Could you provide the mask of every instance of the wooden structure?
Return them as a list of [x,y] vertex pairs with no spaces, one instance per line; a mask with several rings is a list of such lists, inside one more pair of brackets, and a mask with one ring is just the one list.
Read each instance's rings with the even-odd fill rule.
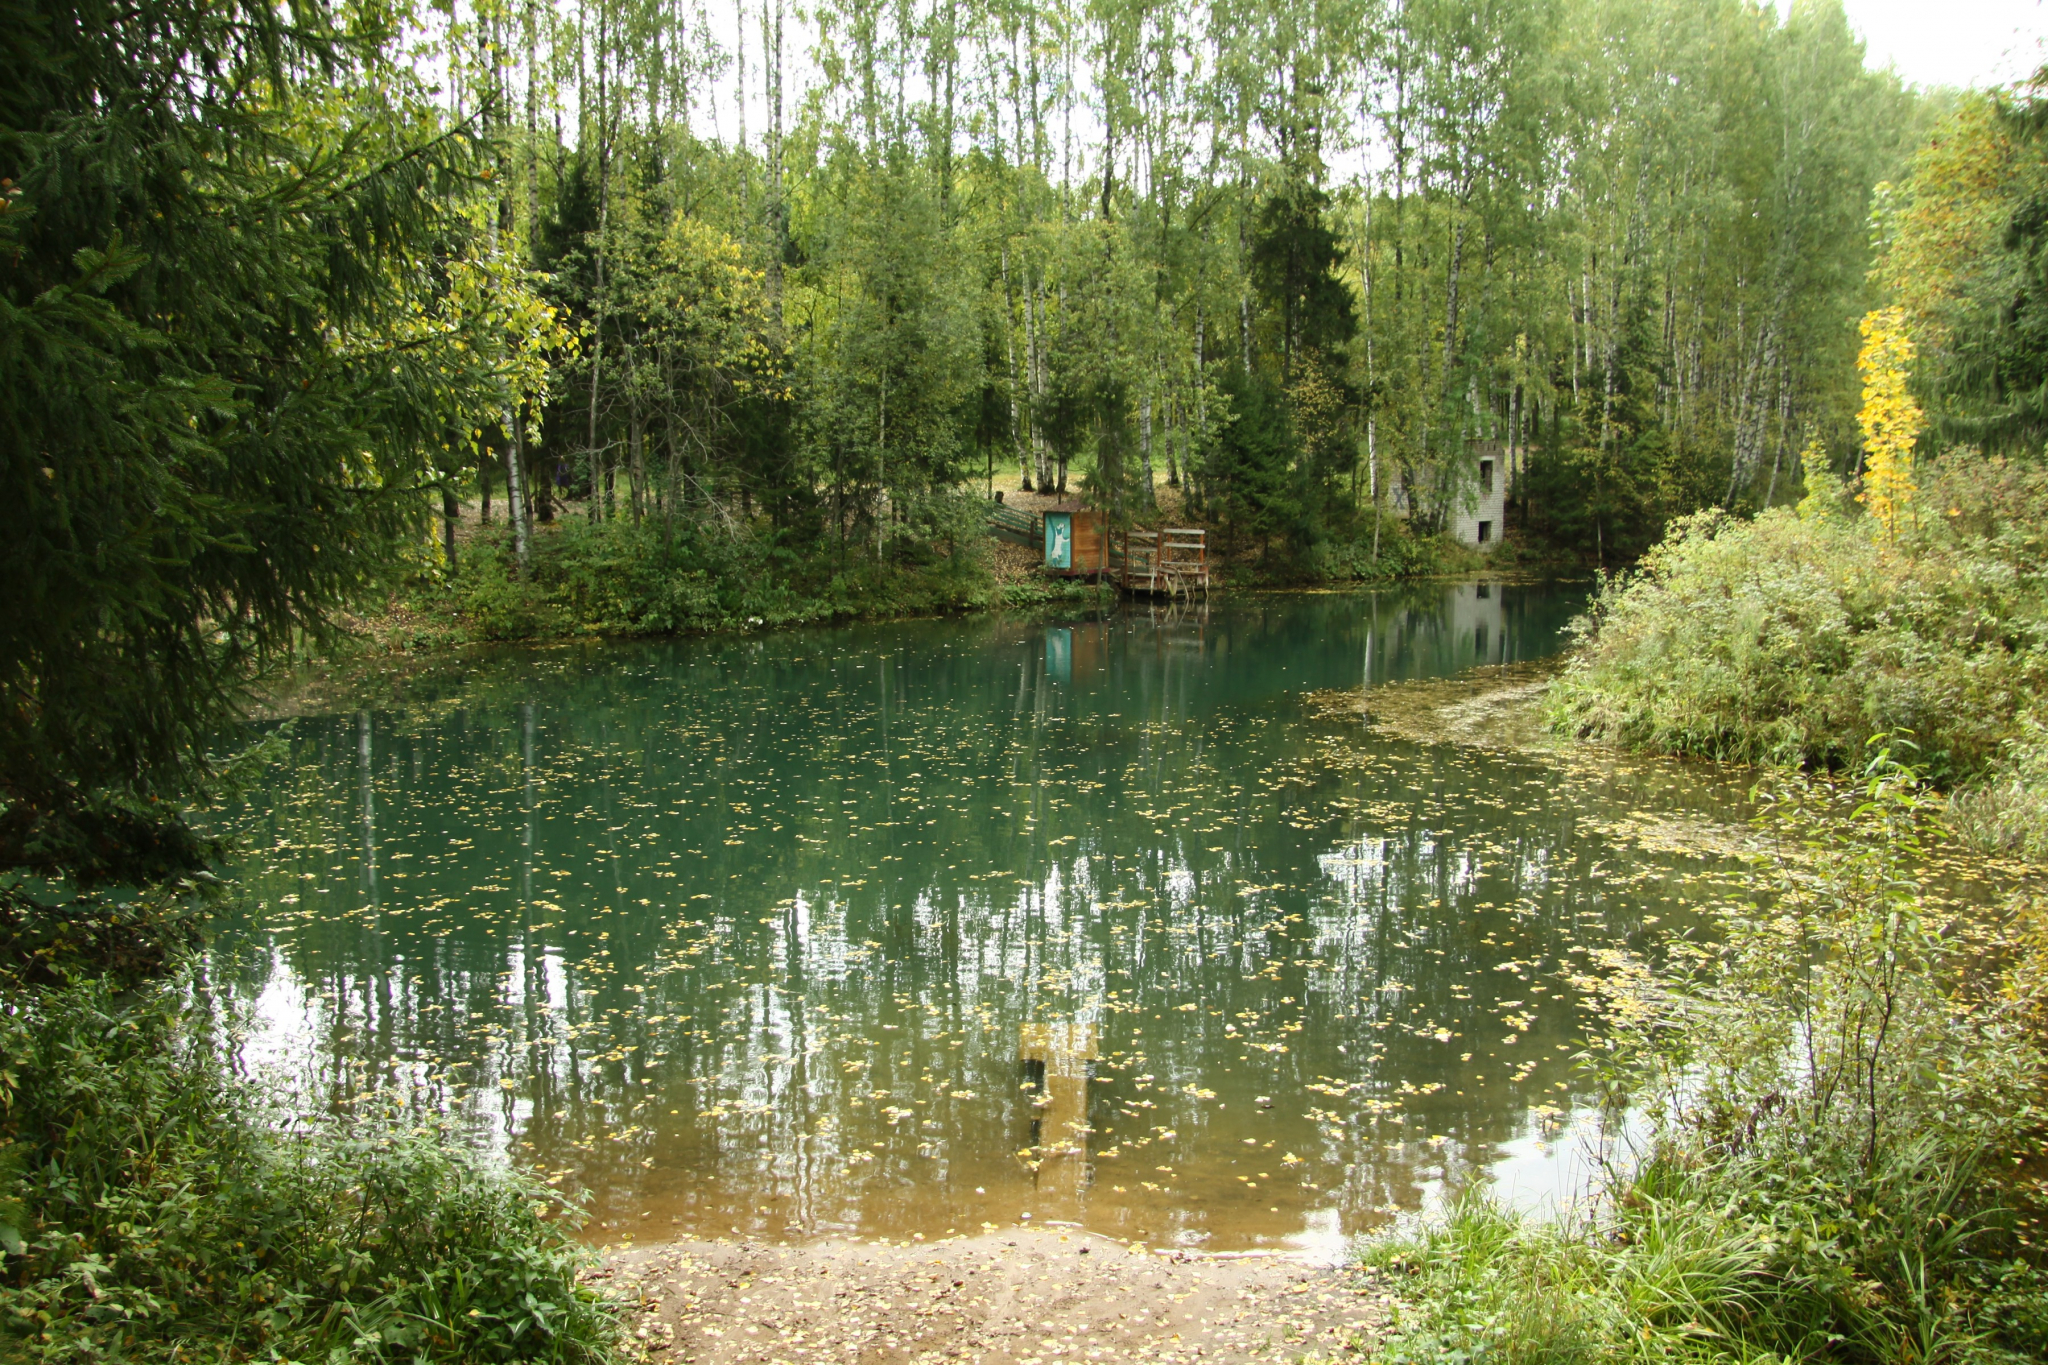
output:
[[1044,570],[1056,576],[1092,578],[1111,573],[1111,536],[1103,512],[1084,508],[1076,503],[1066,503],[1047,510],[1043,515]]
[[1031,1115],[1025,1144],[1018,1157],[1041,1194],[1079,1195],[1092,1183],[1089,1082],[1095,1077],[1098,1052],[1097,1030],[1091,1022],[1028,1022],[1020,1029],[1019,1066],[1023,1088],[1031,1093]]
[[1174,527],[1112,531],[1107,514],[1074,502],[1061,503],[1039,514],[992,500],[987,507],[986,524],[991,535],[1041,550],[1043,571],[1053,576],[1114,580],[1126,592],[1183,599],[1206,595],[1209,585],[1205,529]]
[[1133,529],[1125,531],[1120,558],[1121,585],[1128,592],[1184,598],[1207,594],[1209,586],[1205,529],[1167,527],[1154,530]]
[[991,534],[1028,547],[1036,547],[1041,544],[1043,532],[1040,518],[1036,513],[1008,506],[1000,501],[991,501],[988,506],[987,523]]

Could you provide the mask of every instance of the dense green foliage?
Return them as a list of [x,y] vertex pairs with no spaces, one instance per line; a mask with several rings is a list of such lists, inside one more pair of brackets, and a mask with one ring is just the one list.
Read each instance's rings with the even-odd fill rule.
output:
[[484,499],[517,476],[512,515],[700,521],[767,521],[785,550],[823,541],[885,557],[901,505],[1009,470],[1034,488],[1080,493],[1119,517],[1149,518],[1162,484],[1222,531],[1224,547],[1284,577],[1371,555],[1376,509],[1440,530],[1479,494],[1472,441],[1503,444],[1512,529],[1609,561],[1640,552],[1669,518],[1708,505],[1752,506],[1792,495],[1794,453],[1817,430],[1846,458],[1854,436],[1853,320],[1865,307],[1871,186],[1901,163],[1921,115],[1892,78],[1870,73],[1836,5],[1799,5],[1787,19],[1732,0],[1511,0],[1495,5],[1035,3],[915,9],[846,0],[799,14],[779,0],[742,0],[734,27],[715,29],[670,0],[602,0],[567,11],[478,0],[430,28],[458,100],[481,107],[499,145],[497,217],[584,334],[538,420],[484,432],[472,455]]
[[1958,791],[1957,811],[1972,832],[1993,843],[2048,854],[2048,734],[2038,700],[2048,671],[2048,621],[2040,610],[2048,477],[2040,468],[2048,374],[2039,340],[2042,205],[2048,202],[2048,107],[2039,79],[2010,93],[1965,98],[1939,120],[1898,186],[1879,186],[1877,271],[1890,355],[1884,375],[1865,367],[1861,451],[1846,483],[1821,459],[1808,458],[1799,513],[1772,512],[1744,524],[1707,516],[1680,524],[1633,577],[1608,584],[1589,622],[1585,647],[1553,694],[1553,720],[1563,728],[1640,747],[1746,761],[1842,766],[1879,732],[1908,738],[1932,780]]
[[1850,836],[1785,859],[1770,899],[1731,914],[1723,942],[1659,968],[1628,963],[1610,979],[1613,1035],[1595,1054],[1649,1128],[1584,1211],[1559,1223],[1525,1221],[1480,1201],[1461,1206],[1443,1226],[1379,1250],[1381,1261],[1413,1277],[1403,1288],[1416,1302],[1378,1358],[1390,1361],[1586,1362],[1623,1360],[2019,1363],[2048,1353],[2048,1265],[2042,1257],[2043,1200],[2026,1162],[2037,1152],[2048,1099],[2040,943],[1991,938],[1920,892],[1928,805],[1911,778],[1883,756]]
[[857,552],[839,560],[765,531],[746,533],[694,522],[587,523],[577,519],[534,541],[524,573],[501,541],[481,541],[445,589],[421,595],[427,610],[453,609],[466,633],[489,639],[547,638],[590,633],[613,635],[663,634],[790,624],[865,616],[934,614],[995,606],[1003,599],[985,561],[981,509],[959,497],[939,496],[909,513],[882,562]]
[[1921,491],[1929,510],[1891,542],[1871,533],[1871,522],[1814,499],[1801,514],[1784,508],[1745,522],[1710,513],[1681,524],[1631,575],[1606,587],[1585,626],[1585,645],[1552,693],[1557,720],[1580,733],[1652,749],[1730,760],[1838,767],[1857,761],[1872,734],[1895,733],[1910,737],[1931,774],[1944,782],[1967,781],[1994,767],[2029,716],[2048,673],[2048,614],[2043,607],[2044,572],[2048,572],[2048,472],[1959,454],[1943,462]]
[[1843,511],[1838,490],[1819,489],[1798,512],[1780,509],[1743,523],[1711,513],[1684,523],[1629,576],[1607,584],[1587,621],[1582,647],[1551,693],[1552,720],[1563,729],[1650,750],[1740,761],[1836,767],[1854,764],[1871,736],[1894,733],[1910,741],[1932,778],[1970,794],[1963,805],[1974,825],[1997,842],[2043,850],[2044,719],[2039,702],[2048,673],[2047,557],[2048,471],[1959,452],[1924,479],[1922,512],[1889,541],[1866,519]]
[[0,479],[11,513],[0,569],[10,591],[0,622],[0,865],[92,883],[144,881],[203,869],[207,855],[160,807],[205,772],[203,736],[231,717],[250,672],[324,624],[332,607],[387,574],[399,546],[419,533],[429,445],[508,391],[493,307],[449,311],[433,301],[489,302],[462,284],[475,231],[465,208],[476,148],[384,60],[382,33],[346,26],[314,5],[294,14],[231,1],[122,8],[12,4],[0,8],[0,186],[0,383],[9,419],[0,429]]
[[1960,442],[1997,453],[2036,457],[2048,441],[2048,265],[2048,118],[2042,75],[2016,89],[1966,97],[1940,119],[1899,183],[1878,186],[1879,276],[1888,295],[1903,306],[1923,362],[1917,383],[1936,420],[1928,436],[1936,448]]
[[538,1191],[430,1135],[294,1118],[266,1107],[182,971],[218,852],[182,823],[181,801],[234,775],[208,751],[254,677],[419,553],[427,496],[452,437],[546,387],[536,346],[567,344],[515,265],[491,252],[476,202],[480,143],[392,58],[402,12],[175,0],[137,5],[0,4],[0,481],[11,529],[0,555],[0,984],[0,1354],[11,1360],[593,1360],[608,1355],[616,1330],[607,1310],[574,1282],[583,1258]]
[[584,1361],[605,1359],[617,1331],[608,1309],[575,1280],[589,1253],[573,1241],[553,1192],[486,1169],[439,1133],[271,1113],[248,1082],[232,1074],[228,1042],[174,985],[123,993],[89,984],[10,994],[0,1028],[0,1353],[13,1360],[92,1361],[263,1359],[417,1362]]

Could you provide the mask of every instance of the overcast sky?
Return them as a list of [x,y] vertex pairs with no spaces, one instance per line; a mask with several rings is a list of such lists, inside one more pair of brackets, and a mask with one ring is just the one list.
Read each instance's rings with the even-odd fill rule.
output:
[[[1910,83],[1921,85],[1980,86],[2009,81],[2037,69],[2047,58],[2040,41],[2048,32],[2048,8],[2039,0],[1842,0],[1851,25],[1868,41],[1868,64],[1875,69],[1891,65]],[[1793,0],[1777,0],[1782,13]]]
[[[1842,0],[1851,25],[1867,41],[1867,64],[1877,69],[1893,66],[1907,82],[1921,86],[1980,87],[2017,80],[2048,63],[2048,0]],[[749,64],[748,139],[757,145],[767,123],[759,82],[761,0],[744,0],[748,19],[747,52]],[[738,132],[733,104],[735,73],[730,67],[714,84],[715,108],[699,111],[705,125],[717,121],[716,134],[729,140]],[[703,11],[718,42],[731,54],[737,35],[739,3],[735,0],[703,0]],[[799,88],[808,71],[808,27],[798,25],[787,55],[789,89]],[[1783,14],[1798,0],[1773,0]],[[801,6],[801,0],[785,0],[792,16]],[[1080,119],[1092,135],[1096,130],[1084,112]]]

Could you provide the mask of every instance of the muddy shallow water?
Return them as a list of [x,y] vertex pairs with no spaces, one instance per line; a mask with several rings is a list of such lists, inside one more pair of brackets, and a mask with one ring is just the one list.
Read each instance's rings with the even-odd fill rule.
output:
[[[1205,1250],[1329,1247],[1479,1178],[1539,1199],[1577,1179],[1570,1153],[1591,1092],[1572,1062],[1586,1027],[1572,980],[1605,948],[1646,945],[1728,891],[1740,865],[1740,784],[1671,765],[1598,766],[1472,740],[1498,721],[1474,672],[1553,655],[1584,588],[1462,583],[1395,592],[1231,599],[1178,613],[1138,608],[1053,624],[981,619],[484,654],[429,676],[335,688],[290,723],[289,754],[264,790],[216,818],[248,839],[246,916],[215,947],[212,979],[251,1010],[250,1061],[302,1086],[306,1103],[399,1106],[450,1117],[473,1137],[591,1197],[593,1237],[940,1237],[1030,1219]],[[1526,705],[1533,677],[1508,667],[1500,682]]]

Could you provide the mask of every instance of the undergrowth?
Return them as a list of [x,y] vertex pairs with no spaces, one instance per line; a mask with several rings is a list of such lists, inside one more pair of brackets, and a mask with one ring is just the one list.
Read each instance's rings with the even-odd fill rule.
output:
[[486,640],[550,639],[581,635],[664,635],[848,619],[939,614],[999,605],[1003,594],[988,564],[980,503],[964,496],[937,495],[900,505],[878,558],[874,544],[802,537],[756,524],[676,517],[596,522],[575,514],[534,535],[523,571],[505,534],[478,535],[463,548],[456,573],[417,579],[402,596],[434,635]]
[[[878,557],[874,545],[779,532],[765,524],[681,518],[591,522],[579,511],[536,533],[522,571],[503,526],[471,538],[461,549],[456,573],[429,564],[400,586],[376,632],[384,643],[412,649],[471,642],[687,634],[861,619],[885,619],[1079,602],[1114,593],[1110,585],[1046,577],[1001,582],[991,567],[982,502],[970,495],[947,493],[904,502]],[[1493,561],[1447,537],[1412,533],[1404,519],[1387,517],[1377,547],[1367,531],[1317,544],[1297,557],[1242,552],[1218,569],[1216,582],[1249,587],[1396,581],[1477,571]]]
[[74,985],[11,988],[0,1006],[0,1358],[50,1362],[283,1361],[358,1362],[593,1362],[609,1359],[618,1334],[612,1312],[576,1279],[588,1256],[573,1240],[553,1192],[487,1166],[437,1132],[274,1113],[259,1089],[234,1073],[227,1041],[176,978],[122,989],[97,979]]
[[2048,1359],[2048,1225],[2037,1163],[2044,1126],[2044,954],[2037,917],[1959,916],[1916,880],[1933,804],[1916,777],[1880,749],[1850,833],[1785,859],[1769,899],[1731,914],[1719,942],[1686,950],[1664,967],[1622,960],[1605,985],[1610,1033],[1594,1054],[1618,1104],[1639,1114],[1648,1129],[1585,1207],[1555,1220],[1523,1217],[1474,1197],[1426,1233],[1378,1245],[1372,1258],[1398,1275],[1407,1304],[1377,1359],[1391,1362],[1840,1362],[1844,1365],[1994,1365]]
[[1653,751],[1816,768],[1852,768],[1872,735],[1908,736],[1929,779],[1956,794],[1956,817],[1980,843],[2048,856],[2048,569],[2048,470],[1957,452],[1928,471],[1912,512],[1891,536],[1823,486],[1795,510],[1771,510],[1746,523],[1711,511],[1680,522],[1632,575],[1607,581],[1581,628],[1581,647],[1551,692],[1551,720],[1559,730]]

